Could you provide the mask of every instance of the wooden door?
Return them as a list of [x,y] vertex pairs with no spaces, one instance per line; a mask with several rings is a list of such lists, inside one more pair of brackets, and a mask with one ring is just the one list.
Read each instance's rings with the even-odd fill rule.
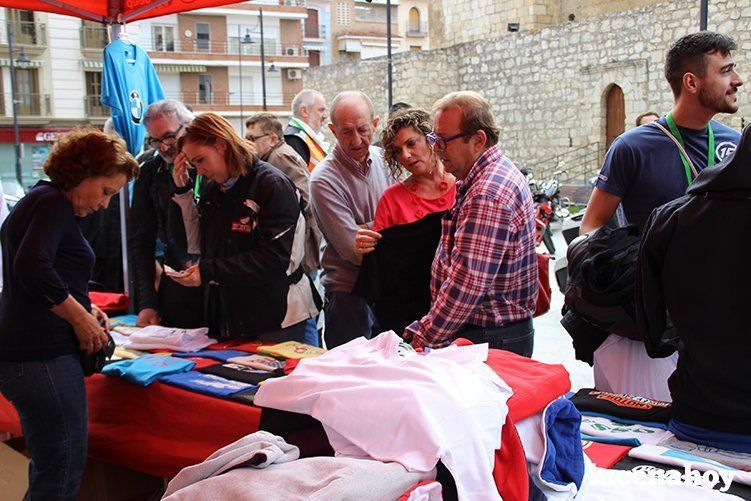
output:
[[606,151],[615,139],[625,131],[625,108],[624,95],[622,90],[619,86],[614,84],[610,88],[607,95],[606,114]]
[[320,52],[311,50],[309,52],[308,50],[309,58],[309,66],[311,67],[315,67],[320,66]]

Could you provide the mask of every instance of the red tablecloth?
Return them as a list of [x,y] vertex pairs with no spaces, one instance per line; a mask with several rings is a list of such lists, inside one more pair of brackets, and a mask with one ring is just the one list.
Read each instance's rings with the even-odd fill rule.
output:
[[[131,468],[142,472],[167,478],[173,477],[184,467],[201,461],[218,449],[248,434],[259,430],[260,408],[203,395],[158,383],[153,383],[147,387],[138,386],[118,378],[96,375],[86,379],[89,408],[89,456],[95,459]],[[20,435],[21,431],[16,411],[9,402],[0,396],[0,429]]]
[[[142,387],[118,378],[96,375],[86,379],[89,407],[89,457],[170,479],[184,467],[200,462],[216,450],[258,429],[260,417],[260,408],[191,392],[159,383],[153,383],[147,387]],[[516,422],[542,409],[553,399],[569,391],[571,382],[564,366],[539,363],[502,350],[490,350],[488,363],[514,390],[514,395],[509,401],[509,417]],[[10,403],[0,396],[0,430],[21,434],[17,413]],[[521,458],[514,458],[513,462],[523,462],[523,453]]]

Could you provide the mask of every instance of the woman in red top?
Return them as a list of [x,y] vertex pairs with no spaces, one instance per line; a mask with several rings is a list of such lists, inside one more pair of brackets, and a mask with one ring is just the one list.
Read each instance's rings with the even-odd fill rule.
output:
[[412,223],[432,213],[445,211],[453,206],[456,192],[456,179],[450,174],[446,173],[440,160],[428,143],[426,136],[432,131],[432,123],[427,112],[412,108],[390,116],[381,134],[381,143],[384,150],[384,158],[394,178],[403,178],[406,170],[409,174],[407,178],[391,186],[384,192],[376,210],[373,228],[358,231],[354,244],[357,254],[371,253],[381,237],[380,230],[393,226]]

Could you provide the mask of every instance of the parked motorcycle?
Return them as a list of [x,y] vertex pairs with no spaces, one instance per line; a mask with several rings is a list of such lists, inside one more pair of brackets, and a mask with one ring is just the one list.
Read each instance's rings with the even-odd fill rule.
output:
[[557,171],[553,173],[553,178],[545,182],[541,182],[535,179],[530,171],[521,170],[526,175],[533,198],[535,206],[536,234],[536,241],[537,245],[544,243],[548,251],[551,255],[555,255],[555,250],[550,223],[554,221],[558,221],[568,217],[569,213],[568,207],[569,201],[566,197],[562,197],[560,193],[560,183],[559,179],[564,172],[562,171]]

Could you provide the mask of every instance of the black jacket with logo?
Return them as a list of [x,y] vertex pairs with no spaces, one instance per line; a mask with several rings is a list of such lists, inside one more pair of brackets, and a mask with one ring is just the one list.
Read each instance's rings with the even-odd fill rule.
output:
[[751,267],[748,261],[748,250],[751,244],[751,128],[746,128],[734,156],[717,166],[703,170],[688,190],[687,195],[655,209],[648,222],[640,251],[637,274],[637,319],[649,356],[664,357],[678,350],[679,356],[676,370],[668,381],[673,401],[673,417],[684,423],[724,432],[751,434],[751,364],[749,360],[749,322],[747,313],[751,304]]
[[302,220],[300,203],[293,184],[285,175],[269,164],[254,158],[253,163],[247,166],[248,174],[240,177],[231,188],[224,193],[215,183],[209,183],[199,203],[201,242],[200,272],[203,284],[207,284],[207,319],[213,334],[225,337],[252,337],[256,334],[280,328],[287,311],[289,286],[303,278],[302,268],[298,268],[288,275],[297,225]]

